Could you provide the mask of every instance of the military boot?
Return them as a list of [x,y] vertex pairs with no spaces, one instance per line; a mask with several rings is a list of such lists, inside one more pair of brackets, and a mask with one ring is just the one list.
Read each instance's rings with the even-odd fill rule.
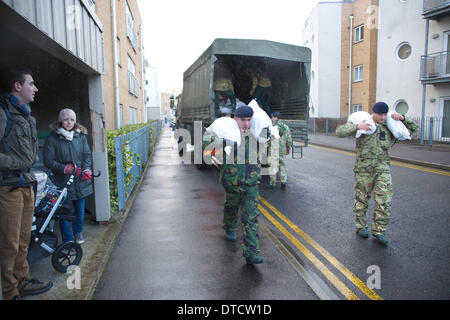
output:
[[281,183],[281,188],[283,191],[286,187],[286,183]]
[[237,237],[235,232],[233,231],[227,231],[226,234],[226,238],[228,241],[232,241],[233,242],[237,240]]
[[246,259],[246,263],[250,265],[253,264],[259,264],[263,263],[263,258],[260,257],[254,254],[247,256]]
[[357,233],[359,236],[364,238],[368,238],[369,235],[367,230],[365,229],[359,229],[357,232]]
[[388,243],[388,239],[382,234],[377,234],[379,235],[375,235],[377,242],[381,243],[379,244],[387,245]]

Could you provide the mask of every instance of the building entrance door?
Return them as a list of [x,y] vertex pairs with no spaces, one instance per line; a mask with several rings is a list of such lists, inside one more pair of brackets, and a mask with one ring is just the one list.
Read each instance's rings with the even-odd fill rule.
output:
[[441,112],[442,117],[441,134],[442,140],[446,141],[450,141],[450,97],[445,99],[444,99]]

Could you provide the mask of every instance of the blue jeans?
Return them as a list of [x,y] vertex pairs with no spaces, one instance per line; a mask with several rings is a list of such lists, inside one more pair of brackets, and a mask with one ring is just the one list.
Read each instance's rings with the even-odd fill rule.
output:
[[84,217],[86,198],[84,198],[77,200],[73,200],[74,212],[75,217],[76,215],[76,221],[73,222],[65,220],[60,219],[60,227],[62,240],[63,242],[74,241],[74,234],[81,233],[83,228]]

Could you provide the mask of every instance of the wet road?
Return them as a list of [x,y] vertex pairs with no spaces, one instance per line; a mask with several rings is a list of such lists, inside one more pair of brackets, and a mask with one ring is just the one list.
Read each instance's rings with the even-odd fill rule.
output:
[[[390,242],[387,247],[381,246],[371,237],[364,239],[355,234],[352,210],[353,202],[353,174],[354,156],[348,153],[310,146],[304,150],[304,160],[288,160],[289,184],[285,191],[260,188],[262,197],[289,219],[291,223],[305,233],[305,238],[291,228],[288,229],[317,255],[345,285],[362,299],[450,299],[450,270],[448,266],[450,259],[450,220],[449,216],[450,200],[450,176],[422,171],[398,165],[391,165],[394,193],[391,218],[386,235]],[[373,199],[368,210],[368,222],[373,218]],[[372,284],[373,290],[378,296],[373,296],[367,287],[367,283]],[[336,287],[336,282],[326,280],[329,285],[342,294]],[[379,270],[379,280],[370,277],[375,275],[374,270]],[[321,249],[326,250],[325,254],[319,253]]]
[[256,299],[317,300],[318,298],[303,279],[292,267],[265,233],[261,233],[261,250],[266,260],[264,264],[256,266],[247,266],[241,252],[242,234],[238,232],[238,241],[234,243],[227,242],[221,229],[224,197],[223,188],[219,183],[214,170],[200,171],[192,165],[181,165],[177,152],[177,146],[171,137],[172,131],[165,130],[162,136],[143,183],[117,241],[105,271],[94,295],[94,299],[136,299],[207,300],[216,299],[235,300]]
[[[225,241],[221,225],[223,205],[223,188],[219,183],[214,170],[199,171],[193,165],[181,165],[170,130],[165,130],[146,176],[95,293],[95,299],[284,299],[288,300],[347,299],[449,299],[450,274],[448,264],[450,260],[449,237],[450,177],[393,165],[392,172],[394,187],[393,212],[387,233],[390,243],[386,248],[375,242],[374,238],[362,239],[355,234],[352,210],[353,200],[353,155],[310,146],[305,149],[303,160],[287,160],[289,183],[285,191],[265,189],[266,176],[260,189],[261,252],[266,263],[256,266],[246,266],[240,248],[242,235],[239,231],[236,244]],[[370,221],[373,210],[373,200],[368,215]]]

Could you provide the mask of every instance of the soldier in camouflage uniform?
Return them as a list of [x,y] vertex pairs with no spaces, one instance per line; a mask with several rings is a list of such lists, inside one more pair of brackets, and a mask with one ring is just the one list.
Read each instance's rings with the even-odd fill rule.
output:
[[221,115],[220,111],[219,106],[221,102],[225,105],[228,99],[230,99],[232,109],[231,113],[235,114],[234,113],[236,109],[236,99],[232,82],[229,78],[223,77],[218,77],[214,82],[213,88],[215,95],[215,115],[217,119]]
[[[289,127],[285,124],[279,119],[281,116],[280,112],[274,112],[272,115],[272,122],[273,126],[278,126],[280,138],[273,141],[273,143],[279,143],[279,154],[271,155],[271,162],[272,164],[278,161],[279,165],[280,178],[281,184],[281,188],[284,189],[286,185],[287,181],[287,171],[285,165],[285,156],[288,155],[293,144],[292,139],[291,133]],[[273,189],[276,185],[276,172],[270,175],[269,180],[270,178],[269,188]]]
[[[388,151],[395,139],[385,124],[386,119],[389,108],[385,102],[378,102],[372,108],[372,117],[376,125],[376,131],[371,135],[361,135],[356,141],[356,160],[354,168],[355,186],[355,198],[353,210],[355,217],[356,231],[359,236],[366,238],[368,237],[366,214],[372,192],[373,193],[375,202],[374,214],[371,227],[372,233],[380,243],[387,245],[388,241],[385,234],[391,213],[391,200],[393,195],[390,168],[390,159]],[[368,130],[370,126],[364,121],[357,125],[349,122],[336,128],[336,135],[339,137],[346,137],[356,133],[359,130]],[[393,120],[401,120],[412,133],[418,131],[418,126],[413,121],[398,113],[394,112],[392,116]]]
[[271,112],[267,98],[268,92],[271,86],[271,82],[268,76],[260,69],[250,71],[250,75],[252,82],[252,87],[249,93],[250,95],[266,113],[270,116]]
[[[258,219],[259,212],[257,208],[258,204],[258,187],[260,180],[260,165],[256,156],[256,148],[250,148],[250,139],[254,139],[253,143],[256,143],[256,139],[246,131],[250,128],[251,118],[253,115],[253,110],[248,106],[242,106],[237,109],[234,119],[237,121],[241,134],[241,138],[242,142],[239,148],[245,147],[245,158],[242,162],[235,154],[234,161],[229,161],[229,164],[224,158],[224,163],[221,168],[220,177],[222,183],[225,189],[225,198],[223,224],[223,228],[226,233],[226,238],[231,241],[236,241],[236,235],[235,230],[237,229],[239,209],[241,214],[242,229],[243,235],[243,242],[242,246],[243,254],[246,259],[247,264],[256,264],[263,263],[263,259],[258,256],[259,252]],[[251,161],[252,157],[250,152],[255,152],[255,161]]]

